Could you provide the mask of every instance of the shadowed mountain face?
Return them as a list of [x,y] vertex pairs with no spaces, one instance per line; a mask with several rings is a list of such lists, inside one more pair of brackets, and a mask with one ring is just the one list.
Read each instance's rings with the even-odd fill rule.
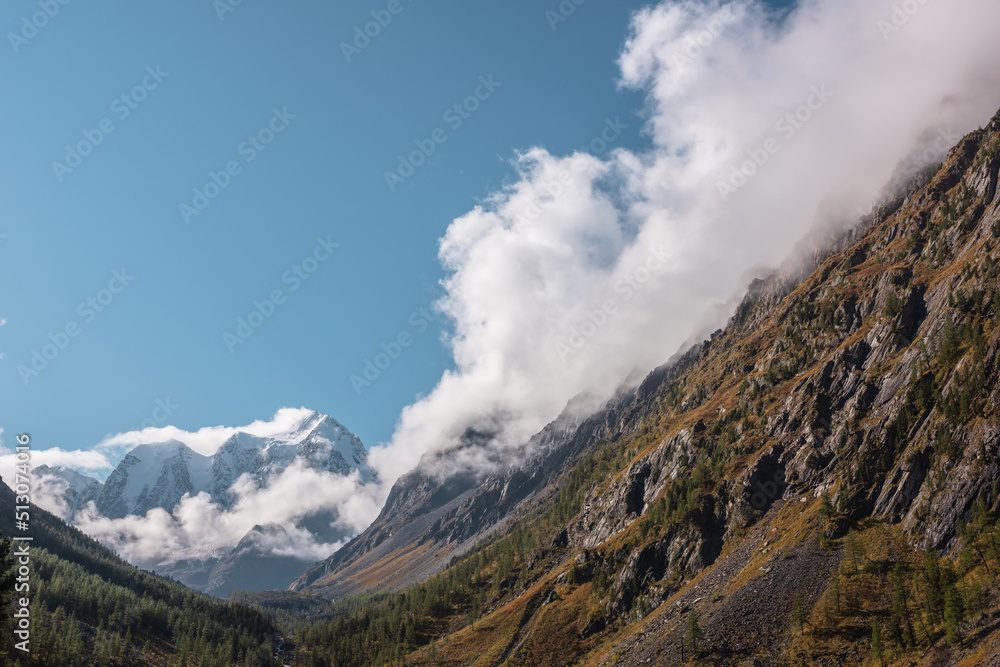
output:
[[584,419],[560,418],[526,445],[518,462],[477,478],[440,476],[441,461],[428,460],[396,484],[378,521],[337,554],[311,568],[292,585],[333,599],[371,590],[399,589],[441,571],[403,595],[376,601],[309,631],[328,642],[311,646],[343,664],[364,664],[364,648],[387,645],[373,633],[349,645],[336,640],[346,629],[411,613],[417,641],[399,644],[409,664],[602,665],[669,664],[877,664],[872,636],[882,631],[883,651],[917,664],[1000,664],[996,574],[1000,569],[1000,389],[1000,114],[987,127],[964,138],[941,165],[932,166],[850,230],[807,240],[800,255],[766,280],[755,281],[727,326]]
[[255,526],[226,557],[211,569],[204,592],[225,598],[235,590],[269,590],[282,589],[292,580],[300,574],[303,568],[303,561],[293,556],[281,556],[273,554],[275,545],[287,544],[290,540],[287,532],[282,526],[271,524],[264,526]]
[[66,505],[62,508],[62,516],[71,517],[90,502],[97,503],[105,486],[96,479],[83,475],[76,471],[62,466],[51,467],[44,465],[40,465],[33,468],[33,473],[36,478],[53,487],[51,494],[61,499]]

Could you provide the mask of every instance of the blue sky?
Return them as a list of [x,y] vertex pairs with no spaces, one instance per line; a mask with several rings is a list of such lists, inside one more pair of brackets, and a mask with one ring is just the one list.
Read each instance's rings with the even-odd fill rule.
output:
[[[616,60],[638,1],[586,2],[554,30],[545,12],[559,7],[556,1],[463,2],[267,3],[247,0],[221,15],[211,0],[156,4],[68,3],[36,31],[23,27],[47,2],[6,3],[0,13],[4,33],[0,127],[0,321],[0,426],[8,433],[31,432],[36,447],[91,448],[107,434],[134,429],[169,400],[169,423],[187,429],[268,418],[280,407],[301,405],[334,415],[371,445],[389,439],[401,409],[432,389],[450,363],[439,320],[424,328],[422,314],[441,295],[437,242],[452,220],[515,177],[509,161],[516,151],[542,145],[557,155],[588,146],[614,118],[628,125],[614,145],[640,149],[642,96],[618,90]],[[358,391],[349,380],[400,334],[412,342],[376,381]],[[434,153],[391,191],[384,173],[436,135]],[[348,61],[340,45],[389,7],[399,12]],[[281,302],[245,342],[226,337],[277,289]],[[195,216],[196,190],[213,193],[212,174],[224,188]],[[444,113],[479,92],[474,111]],[[67,156],[82,141],[85,157]]]

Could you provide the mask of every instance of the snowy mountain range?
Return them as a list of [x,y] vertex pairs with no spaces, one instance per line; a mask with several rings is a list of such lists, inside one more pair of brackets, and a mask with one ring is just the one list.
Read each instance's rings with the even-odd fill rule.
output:
[[[251,495],[264,492],[285,473],[303,471],[347,477],[356,473],[361,484],[373,481],[374,474],[367,464],[367,452],[361,440],[331,416],[303,410],[303,419],[288,431],[262,436],[240,431],[230,436],[213,455],[201,454],[179,439],[139,444],[129,451],[104,483],[64,467],[36,466],[35,477],[54,491],[63,517],[72,522],[85,514],[92,525],[95,517],[112,522],[130,517],[146,517],[153,509],[173,513],[184,499],[206,494],[223,514]],[[319,544],[332,544],[349,538],[353,531],[339,524],[337,513],[326,507],[295,517],[294,526],[256,525],[237,541],[209,555],[161,554],[150,561],[138,563],[174,577],[193,587],[223,596],[236,589],[257,590],[286,586],[315,559],[291,555],[279,546],[288,529],[309,535]],[[108,544],[121,550],[123,544]]]
[[205,457],[178,440],[140,445],[131,450],[108,478],[96,504],[98,510],[109,519],[144,515],[151,509],[159,507],[171,513],[185,494],[208,493],[214,503],[229,509],[235,499],[231,491],[234,484],[242,475],[249,475],[254,485],[261,488],[297,461],[308,468],[346,476],[357,469],[366,482],[372,477],[367,464],[367,452],[360,439],[331,417],[314,412],[293,431],[275,436],[262,437],[240,432],[229,438],[215,454]]

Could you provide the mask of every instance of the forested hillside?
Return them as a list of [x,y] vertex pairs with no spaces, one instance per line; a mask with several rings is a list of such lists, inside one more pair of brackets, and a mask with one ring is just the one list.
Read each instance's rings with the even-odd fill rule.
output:
[[[31,506],[31,605],[30,652],[26,655],[13,647],[13,634],[4,633],[1,662],[6,665],[50,665],[54,667],[80,667],[118,665],[199,666],[262,665],[281,664],[272,659],[277,631],[273,621],[249,606],[224,602],[131,566],[94,540],[42,509]],[[0,482],[0,528],[6,538],[14,534],[15,496],[8,486]]]

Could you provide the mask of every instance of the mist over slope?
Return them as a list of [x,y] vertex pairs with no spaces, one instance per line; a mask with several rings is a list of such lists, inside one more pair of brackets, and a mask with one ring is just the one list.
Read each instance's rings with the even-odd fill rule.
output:
[[873,205],[901,162],[910,175],[922,165],[938,161],[964,133],[982,124],[1000,103],[999,47],[994,31],[1000,8],[987,0],[961,4],[929,3],[900,20],[889,2],[813,0],[780,17],[758,2],[664,2],[637,13],[620,58],[621,85],[647,92],[646,127],[651,147],[640,154],[619,149],[604,159],[580,153],[562,157],[534,147],[515,157],[516,180],[452,223],[441,243],[440,256],[449,273],[440,307],[455,323],[451,344],[457,369],[446,373],[432,393],[404,410],[392,442],[372,449],[371,462],[387,485],[415,466],[425,453],[450,450],[468,428],[496,435],[486,447],[458,449],[442,460],[448,473],[464,469],[488,469],[562,412],[575,396],[582,415],[601,405],[627,376],[656,367],[693,337],[722,325],[750,280],[785,259],[812,226],[839,228]]

